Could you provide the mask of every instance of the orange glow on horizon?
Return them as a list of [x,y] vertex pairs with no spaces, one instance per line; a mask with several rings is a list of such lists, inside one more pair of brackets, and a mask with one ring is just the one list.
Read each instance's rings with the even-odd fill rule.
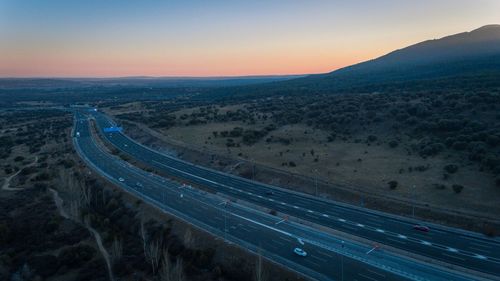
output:
[[324,73],[383,55],[393,50],[423,41],[471,30],[487,24],[499,22],[500,0],[379,1],[301,0],[271,1],[121,1],[3,0],[0,5],[0,77],[110,77],[133,76],[231,76],[305,74]]

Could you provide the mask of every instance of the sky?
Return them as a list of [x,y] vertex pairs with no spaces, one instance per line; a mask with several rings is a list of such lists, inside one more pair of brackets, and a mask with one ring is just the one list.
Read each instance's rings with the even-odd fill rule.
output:
[[84,0],[0,0],[0,77],[112,77],[135,76],[225,76],[302,74],[330,72],[341,67],[377,57],[389,52],[424,40],[437,38],[478,28],[484,25],[500,23],[500,0],[259,0],[246,1],[234,0]]

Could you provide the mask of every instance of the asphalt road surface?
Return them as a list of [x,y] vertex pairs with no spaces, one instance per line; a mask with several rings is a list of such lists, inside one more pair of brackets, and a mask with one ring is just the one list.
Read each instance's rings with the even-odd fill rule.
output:
[[[158,152],[139,144],[120,132],[106,133],[101,134],[117,148],[139,161],[178,178],[202,185],[227,195],[285,213],[289,215],[374,241],[448,263],[498,276],[500,275],[500,240],[487,238],[482,235],[445,227],[432,226],[430,232],[425,233],[414,230],[415,221],[404,218],[316,198],[308,195],[293,192],[195,165]],[[108,117],[98,111],[92,113],[101,129],[115,125]],[[272,195],[267,194],[269,190],[273,191]]]
[[[184,187],[180,184],[165,179],[134,167],[127,163],[103,151],[91,137],[88,121],[80,114],[76,114],[74,142],[78,152],[92,168],[128,191],[143,198],[148,202],[168,211],[191,223],[251,250],[260,252],[267,257],[284,265],[306,276],[319,280],[384,280],[413,280],[403,276],[372,266],[353,258],[339,254],[323,247],[308,243],[300,245],[293,233],[275,228],[275,221],[269,221],[269,216],[237,207],[232,203],[220,200],[201,191]],[[307,252],[307,257],[296,255],[293,251],[295,247],[300,247]],[[445,273],[443,280],[447,276],[455,276]]]

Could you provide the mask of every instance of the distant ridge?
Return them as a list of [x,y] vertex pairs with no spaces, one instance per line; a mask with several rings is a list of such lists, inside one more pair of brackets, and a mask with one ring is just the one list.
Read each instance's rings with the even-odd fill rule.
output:
[[500,25],[487,25],[469,32],[461,33],[433,40],[428,40],[390,53],[375,59],[337,70],[326,74],[314,75],[292,81],[302,87],[310,87],[318,90],[322,87],[330,90],[353,89],[360,86],[377,85],[384,83],[398,83],[419,80],[435,79],[454,76],[487,75],[498,75],[500,81]]
[[255,75],[253,76],[240,76],[198,77],[165,77],[139,76],[108,78],[56,78],[0,78],[0,89],[27,88],[70,88],[93,87],[114,87],[118,86],[127,87],[161,87],[168,88],[191,87],[219,87],[238,86],[267,83],[271,82],[282,81],[303,77],[305,75],[265,75],[261,76]]
[[457,89],[500,88],[500,25],[493,24],[484,26],[469,32],[465,32],[437,39],[424,41],[389,53],[378,58],[357,64],[324,74],[317,74],[281,82],[276,82],[265,85],[251,85],[234,89],[229,93],[225,93],[214,91],[211,94],[223,97],[228,95],[237,96],[254,96],[329,93],[368,93],[380,91],[429,90]]

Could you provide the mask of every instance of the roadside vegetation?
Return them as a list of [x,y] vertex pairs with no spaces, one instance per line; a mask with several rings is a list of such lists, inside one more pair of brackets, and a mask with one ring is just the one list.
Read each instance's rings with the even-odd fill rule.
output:
[[[499,211],[497,202],[500,195],[500,122],[499,108],[500,96],[496,90],[470,92],[452,91],[454,92],[436,91],[414,91],[406,93],[384,93],[339,95],[275,96],[259,99],[205,101],[205,105],[184,103],[125,103],[104,109],[130,127],[129,134],[142,129],[144,141],[152,144],[151,138],[144,138],[148,134],[163,140],[163,144],[177,149],[177,154],[183,154],[182,146],[208,154],[217,155],[258,164],[259,180],[287,187],[294,186],[293,176],[284,182],[278,178],[262,178],[264,168],[268,167],[311,178],[311,182],[305,192],[315,193],[315,177],[328,186],[319,185],[321,194],[338,200],[338,186],[369,195],[417,201],[419,205],[459,211],[473,216],[494,218]],[[252,171],[241,169],[237,173],[252,177]],[[361,203],[358,195],[355,204]]]
[[299,277],[272,263],[233,245],[229,245],[214,237],[152,207],[111,184],[86,167],[76,154],[72,146],[70,135],[72,115],[61,111],[36,110],[15,112],[20,118],[14,118],[14,113],[7,112],[0,115],[3,158],[1,176],[2,180],[14,175],[10,180],[8,188],[0,190],[0,280],[167,280],[172,281],[187,280],[270,280],[269,276],[283,276],[283,280],[304,280]]

